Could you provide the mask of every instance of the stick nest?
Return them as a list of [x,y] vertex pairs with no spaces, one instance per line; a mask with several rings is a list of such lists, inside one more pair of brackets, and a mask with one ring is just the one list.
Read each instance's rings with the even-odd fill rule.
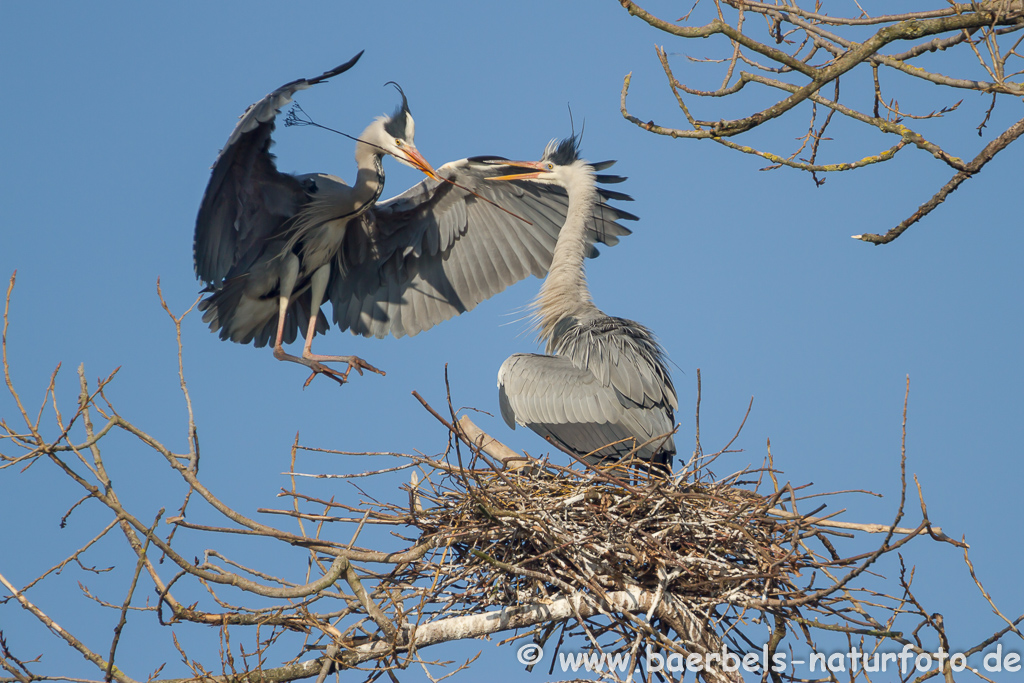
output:
[[701,483],[693,471],[666,477],[620,466],[583,471],[543,463],[513,472],[489,472],[449,469],[433,495],[418,494],[434,504],[415,515],[413,523],[436,548],[444,548],[443,573],[458,577],[482,605],[533,602],[559,594],[582,594],[600,598],[606,591],[638,589],[672,595],[691,604],[758,601],[787,588],[790,576],[814,561],[804,552],[793,553],[784,547],[799,529],[799,520],[782,520],[766,515],[774,499],[740,487],[737,475],[717,482]]

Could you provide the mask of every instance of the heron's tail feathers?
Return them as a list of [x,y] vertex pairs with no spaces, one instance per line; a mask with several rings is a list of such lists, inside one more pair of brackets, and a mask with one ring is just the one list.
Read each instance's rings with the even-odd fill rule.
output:
[[[226,281],[217,289],[201,301],[197,307],[203,312],[203,321],[208,323],[211,331],[218,332],[220,339],[262,347],[275,342],[278,323],[279,299],[276,291],[266,296],[256,296],[247,290],[248,276],[244,275]],[[310,315],[311,298],[308,288],[293,294],[285,315],[282,343],[287,344],[294,342],[299,334],[305,335]],[[329,324],[322,311],[317,311],[316,333],[324,334],[329,328]]]

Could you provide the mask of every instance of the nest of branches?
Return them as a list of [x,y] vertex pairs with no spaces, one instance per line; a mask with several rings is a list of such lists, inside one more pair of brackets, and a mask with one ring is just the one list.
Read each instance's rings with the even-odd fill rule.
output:
[[[807,626],[831,622],[830,629],[879,638],[901,637],[886,622],[866,615],[865,604],[887,597],[845,585],[878,558],[920,534],[951,541],[926,520],[916,529],[837,522],[818,515],[824,504],[805,514],[796,512],[804,499],[799,489],[777,483],[769,451],[765,465],[716,479],[706,467],[730,447],[706,456],[700,449],[671,476],[638,463],[622,462],[608,467],[566,467],[514,453],[482,432],[465,416],[449,421],[435,413],[453,435],[449,450],[440,459],[408,455],[426,478],[413,474],[408,504],[379,504],[373,515],[378,523],[409,525],[420,533],[412,542],[433,549],[383,579],[392,589],[407,588],[430,578],[431,611],[446,618],[502,614],[502,619],[521,619],[523,631],[508,640],[532,636],[542,646],[560,626],[559,647],[570,638],[583,637],[598,652],[629,653],[630,669],[639,658],[639,646],[686,655],[720,652],[761,652],[767,637],[770,658],[791,625],[803,632],[808,645],[815,641]],[[842,557],[829,537],[852,537],[858,533],[886,533],[886,539],[874,552]],[[706,672],[707,680],[734,680],[723,673]],[[539,610],[547,613],[544,621],[528,617]]]
[[425,499],[431,504],[411,519],[424,538],[447,551],[445,572],[476,588],[475,597],[481,604],[511,604],[548,599],[557,594],[587,595],[603,601],[608,591],[646,591],[671,594],[694,605],[715,605],[743,594],[753,601],[792,589],[790,578],[817,561],[806,552],[787,551],[783,546],[801,531],[799,519],[780,520],[765,513],[774,506],[774,496],[762,496],[738,485],[739,475],[707,484],[697,481],[699,471],[687,470],[669,478],[624,464],[584,470],[566,468],[544,461],[509,472],[468,469],[448,469],[443,483],[428,495],[417,488],[418,508]]

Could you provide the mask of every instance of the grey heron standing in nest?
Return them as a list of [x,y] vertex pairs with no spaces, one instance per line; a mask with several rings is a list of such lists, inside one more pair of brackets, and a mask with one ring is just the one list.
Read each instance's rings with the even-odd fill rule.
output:
[[491,180],[555,184],[567,189],[569,201],[567,217],[559,235],[549,272],[533,305],[536,325],[548,355],[514,354],[503,363],[498,374],[500,410],[508,426],[523,425],[591,464],[614,462],[629,454],[668,471],[675,449],[672,436],[677,398],[667,367],[664,353],[651,331],[634,321],[606,315],[594,305],[586,280],[584,264],[586,226],[604,211],[594,183],[605,178],[595,174],[595,167],[580,159],[576,136],[549,144],[540,162],[504,162],[512,166],[530,168],[530,172],[499,176]]
[[[411,336],[462,313],[529,275],[545,277],[570,202],[564,188],[551,184],[486,182],[500,157],[474,157],[451,162],[434,171],[413,145],[414,123],[405,98],[393,116],[376,120],[358,138],[356,154],[358,173],[353,187],[328,174],[287,175],[277,170],[269,150],[275,117],[294,93],[348,70],[360,55],[314,79],[299,79],[279,88],[249,108],[218,157],[197,218],[194,249],[196,272],[211,294],[200,303],[204,321],[225,340],[261,347],[272,341],[276,358],[302,363],[314,371],[344,382],[352,368],[379,371],[355,356],[322,356],[311,354],[312,337],[329,329],[320,308],[326,296],[332,303],[334,321],[340,328],[365,337]],[[583,252],[596,257],[595,242],[613,245],[630,231],[615,221],[636,217],[602,203],[617,194],[600,188],[596,198],[606,209],[585,228]],[[385,153],[425,173],[429,177],[391,200],[378,202],[384,180],[381,158]],[[300,332],[306,339],[301,358],[285,353],[281,345],[293,342]],[[349,363],[346,373],[337,373],[321,364],[333,361]]]

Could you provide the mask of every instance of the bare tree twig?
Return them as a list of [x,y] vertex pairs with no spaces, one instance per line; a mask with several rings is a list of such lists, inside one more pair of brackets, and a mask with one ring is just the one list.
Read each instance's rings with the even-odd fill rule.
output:
[[[719,90],[709,91],[687,85],[676,79],[665,48],[657,48],[658,58],[687,128],[646,121],[629,112],[626,103],[632,74],[625,76],[619,106],[624,118],[648,132],[674,138],[709,139],[732,150],[765,158],[773,164],[762,171],[786,167],[811,173],[817,185],[825,182],[815,174],[849,171],[890,160],[907,145],[914,145],[955,170],[956,174],[911,216],[884,234],[865,233],[854,238],[877,245],[890,243],[931,212],[965,181],[1022,134],[1018,122],[989,143],[970,163],[904,123],[907,119],[936,120],[958,108],[963,99],[922,115],[907,113],[895,98],[884,98],[881,71],[903,79],[918,79],[947,89],[975,91],[993,96],[978,133],[982,133],[999,97],[1024,97],[1024,83],[1008,75],[1022,73],[1018,48],[1024,28],[1024,4],[1019,0],[991,0],[881,16],[829,16],[818,9],[801,9],[799,1],[771,3],[742,0],[715,0],[704,5],[708,23],[689,25],[690,14],[679,22],[663,21],[631,0],[620,0],[620,4],[632,15],[677,40],[721,36],[731,43],[728,60],[690,59],[707,63],[729,61]],[[830,108],[826,124],[835,113],[871,126],[885,136],[898,136],[898,141],[849,161],[817,163],[824,127],[813,135],[815,110],[818,105]],[[788,155],[755,148],[730,139],[782,117],[793,118],[799,104],[811,102],[809,133],[796,151]],[[776,101],[749,116],[701,121],[680,93],[700,98],[737,98],[749,83],[779,91]],[[858,111],[857,92],[846,93],[841,103],[837,86],[833,98],[823,97],[820,89],[856,69],[871,69],[873,112]],[[940,73],[928,56],[937,51],[955,52],[962,56],[960,62],[940,62],[954,73]],[[814,139],[810,160],[795,159],[810,138]],[[971,61],[988,75],[985,81],[973,77]],[[810,61],[820,49],[830,58],[818,65]],[[754,68],[755,73],[734,70],[738,60]],[[764,23],[747,21],[750,14],[763,16]],[[865,35],[865,26],[875,32]]]

